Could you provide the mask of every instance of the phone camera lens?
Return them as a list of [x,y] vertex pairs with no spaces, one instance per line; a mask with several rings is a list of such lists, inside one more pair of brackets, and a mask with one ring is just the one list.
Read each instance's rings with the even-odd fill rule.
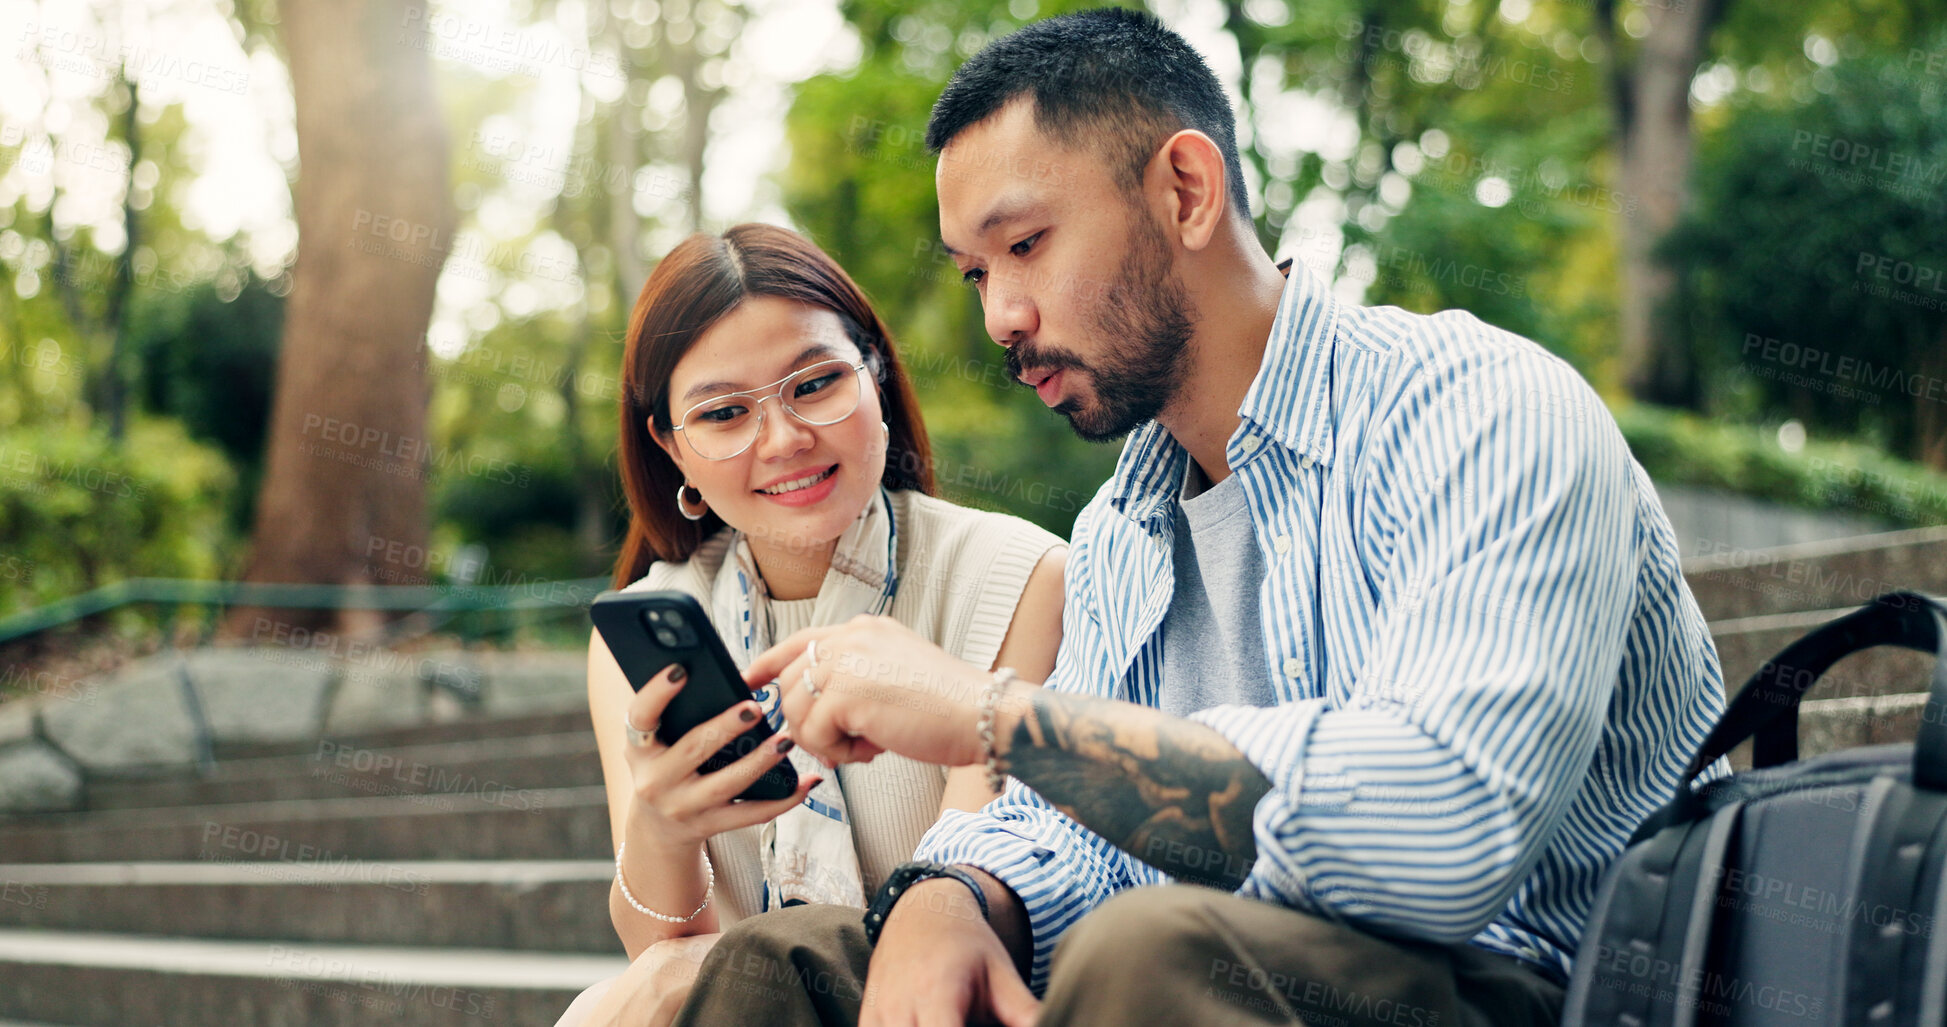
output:
[[674,648],[680,645],[680,639],[676,633],[667,628],[657,627],[654,632],[657,639],[664,647]]
[[672,609],[664,612],[666,621],[669,626],[677,628],[682,628],[687,623],[679,611]]

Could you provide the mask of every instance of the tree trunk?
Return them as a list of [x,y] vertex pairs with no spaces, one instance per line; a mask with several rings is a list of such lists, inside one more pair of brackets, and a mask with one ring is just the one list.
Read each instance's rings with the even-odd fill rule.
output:
[[1730,0],[1628,5],[1647,16],[1649,29],[1628,55],[1620,51],[1614,0],[1595,4],[1595,22],[1611,64],[1610,85],[1619,167],[1619,190],[1629,211],[1621,220],[1622,291],[1619,300],[1620,322],[1619,371],[1631,394],[1649,401],[1689,406],[1698,399],[1693,363],[1680,346],[1673,345],[1668,319],[1676,280],[1674,271],[1654,253],[1657,246],[1676,224],[1685,206],[1694,151],[1689,100],[1690,84],[1703,59],[1711,31],[1721,19]]
[[[426,480],[429,460],[440,453],[426,441],[428,389],[422,352],[440,268],[452,243],[456,216],[448,196],[448,141],[431,74],[424,6],[412,0],[282,0],[282,30],[292,78],[301,170],[294,192],[299,241],[271,416],[266,474],[259,494],[247,581],[396,585],[421,581],[425,561],[397,557],[427,542]],[[369,611],[239,610],[228,620],[228,633],[273,642],[278,623],[357,635],[380,620]]]

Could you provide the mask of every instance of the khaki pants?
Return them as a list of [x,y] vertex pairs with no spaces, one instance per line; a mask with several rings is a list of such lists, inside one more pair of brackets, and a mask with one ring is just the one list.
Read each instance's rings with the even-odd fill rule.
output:
[[[1117,896],[1081,920],[1057,946],[1040,1025],[1302,1024],[1308,1027],[1554,1027],[1560,1019],[1564,990],[1523,963],[1464,944],[1445,946],[1382,938],[1295,911],[1200,887],[1176,885],[1135,889]],[[677,1025],[796,1027],[857,1024],[869,954],[857,909],[802,905],[749,918],[728,931],[703,964],[689,1000],[676,1020]]]

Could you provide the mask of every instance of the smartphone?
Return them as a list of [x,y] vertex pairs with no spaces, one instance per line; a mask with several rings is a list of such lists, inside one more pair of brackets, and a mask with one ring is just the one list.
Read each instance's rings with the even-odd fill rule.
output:
[[[666,745],[671,745],[698,725],[751,698],[751,692],[700,605],[688,594],[675,591],[606,592],[597,596],[589,609],[592,621],[633,689],[638,690],[671,663],[682,663],[689,676],[667,706],[654,734]],[[699,767],[700,774],[714,772],[752,751],[775,734],[767,720],[761,716],[751,727],[728,742]],[[737,797],[766,800],[788,797],[797,789],[798,778],[789,759],[780,761]]]

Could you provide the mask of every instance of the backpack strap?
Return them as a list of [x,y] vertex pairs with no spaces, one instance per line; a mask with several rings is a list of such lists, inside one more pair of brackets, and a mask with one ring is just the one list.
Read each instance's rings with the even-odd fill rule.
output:
[[1865,797],[1873,822],[1858,833],[1852,855],[1853,897],[1841,993],[1844,997],[1845,1023],[1919,1027],[1921,974],[1937,925],[1931,922],[1934,892],[1939,891],[1942,829],[1947,822],[1947,795],[1910,786],[1886,776],[1875,780]]
[[[1694,1027],[1728,857],[1741,826],[1743,803],[1729,805],[1707,819],[1668,826],[1610,866],[1608,886],[1583,938],[1566,1003],[1565,1027]],[[1592,959],[1592,968],[1579,965]]]

